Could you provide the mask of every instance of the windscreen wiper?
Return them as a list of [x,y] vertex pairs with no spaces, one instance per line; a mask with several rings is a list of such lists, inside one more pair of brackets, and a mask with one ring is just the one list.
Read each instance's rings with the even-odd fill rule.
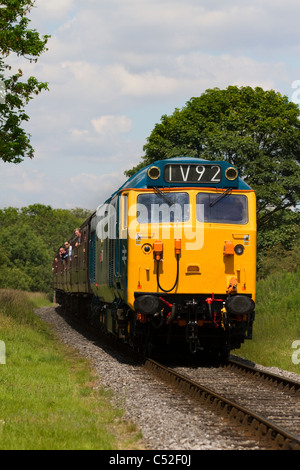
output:
[[229,188],[223,192],[220,196],[209,204],[210,207],[214,206],[214,205],[222,199],[228,194],[232,191],[232,188]]
[[173,205],[173,201],[167,197],[167,195],[161,191],[158,187],[154,186],[153,189],[166,201],[169,205]]

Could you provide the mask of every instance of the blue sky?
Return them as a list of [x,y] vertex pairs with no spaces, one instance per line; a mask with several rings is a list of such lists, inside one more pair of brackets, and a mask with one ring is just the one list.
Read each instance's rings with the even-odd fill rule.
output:
[[50,91],[41,93],[26,108],[31,118],[25,129],[31,134],[31,142],[35,150],[35,158],[17,165],[0,162],[0,208],[11,206],[20,207],[38,203],[64,208],[80,207],[94,209],[125,181],[124,171],[139,163],[148,136],[163,114],[172,114],[175,108],[182,108],[191,97],[201,95],[206,89],[216,87],[223,89],[230,85],[261,87],[278,91],[299,104],[300,98],[300,33],[299,25],[300,7],[298,0],[269,0],[259,1],[221,0],[71,0],[38,0],[30,15],[31,26],[43,34],[51,34],[47,52],[41,56],[36,64],[10,59],[15,67],[20,66],[26,76],[34,75],[41,81],[49,82]]

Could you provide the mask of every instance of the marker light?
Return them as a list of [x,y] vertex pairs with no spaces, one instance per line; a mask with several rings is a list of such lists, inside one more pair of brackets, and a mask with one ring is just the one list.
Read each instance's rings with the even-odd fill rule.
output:
[[238,172],[234,167],[230,167],[226,169],[225,174],[226,178],[231,181],[235,180],[238,176]]
[[152,179],[156,180],[157,179],[160,177],[160,169],[158,167],[154,166],[150,167],[152,168],[149,168],[148,172],[148,176]]
[[244,246],[240,244],[239,244],[235,246],[234,250],[237,255],[242,255],[244,251]]

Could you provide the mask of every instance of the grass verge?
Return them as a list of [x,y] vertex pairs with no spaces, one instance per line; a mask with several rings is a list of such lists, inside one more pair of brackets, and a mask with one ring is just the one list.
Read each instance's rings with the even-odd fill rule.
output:
[[246,340],[242,347],[234,352],[236,354],[263,365],[277,367],[300,374],[300,342],[296,350],[292,343],[300,340],[300,269],[297,273],[293,273],[286,271],[269,275],[265,280],[259,280],[257,284],[256,313],[252,340]]
[[[73,450],[80,449],[119,450],[140,448],[140,434],[134,425],[123,420],[123,412],[112,406],[107,392],[94,387],[95,377],[89,363],[72,350],[58,341],[51,328],[39,319],[33,312],[34,308],[52,304],[44,294],[28,294],[20,291],[0,290],[0,450]],[[244,343],[241,348],[233,352],[263,365],[278,367],[300,374],[300,345],[297,346],[299,353],[292,346],[294,342],[300,340],[300,269],[297,273],[284,272],[271,274],[264,280],[260,280],[257,285],[256,316],[254,327],[253,339]]]
[[[39,319],[33,312],[34,306],[41,305],[41,299],[39,295],[32,296],[20,291],[0,290],[0,337],[2,349],[5,353],[0,364],[0,450],[77,450],[97,449],[101,450],[134,449],[139,448],[140,435],[133,425],[124,421],[122,411],[112,406],[107,392],[94,388],[95,378],[88,362],[77,355],[73,350],[58,342],[51,328]],[[43,305],[48,302],[44,298]]]

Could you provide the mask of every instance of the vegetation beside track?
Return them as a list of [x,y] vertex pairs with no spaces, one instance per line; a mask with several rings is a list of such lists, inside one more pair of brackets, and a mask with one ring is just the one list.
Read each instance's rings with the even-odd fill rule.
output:
[[[139,448],[140,435],[134,425],[123,420],[123,411],[112,407],[109,393],[93,387],[96,379],[88,362],[79,356],[70,348],[58,341],[53,330],[34,314],[34,307],[50,304],[45,295],[9,290],[0,290],[0,337],[2,349],[0,368],[0,450],[50,450],[97,449],[102,450],[135,449]],[[5,355],[3,350],[5,344]]]
[[[89,363],[70,348],[60,343],[51,327],[45,324],[34,312],[34,308],[52,305],[45,294],[2,289],[0,293],[0,339],[2,347],[2,355],[0,349],[0,449],[28,450],[35,449],[91,449],[110,450],[137,449],[141,447],[139,431],[131,423],[123,421],[123,411],[115,408],[111,404],[109,393],[92,387],[96,379]],[[300,340],[300,270],[294,272],[284,271],[271,273],[257,282],[257,304],[253,338],[233,353],[263,365],[277,367],[300,374],[300,346],[293,347],[294,342]],[[3,345],[5,345],[5,363],[3,363]]]
[[[253,331],[253,339],[244,343],[240,349],[234,351],[234,353],[260,364],[269,367],[277,367],[300,374],[300,270],[294,272],[284,271],[273,272],[264,279],[260,279],[257,284],[256,314]],[[296,342],[299,341],[299,346]]]

